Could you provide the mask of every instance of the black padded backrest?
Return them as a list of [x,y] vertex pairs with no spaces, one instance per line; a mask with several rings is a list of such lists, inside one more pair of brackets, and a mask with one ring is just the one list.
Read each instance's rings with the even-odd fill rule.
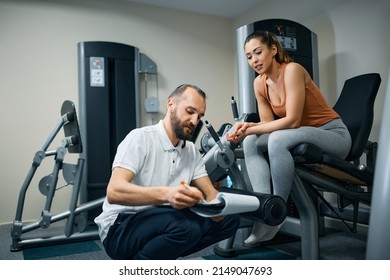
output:
[[68,100],[67,100],[63,102],[61,109],[61,114],[63,117],[66,113],[68,122],[64,124],[63,129],[64,127],[64,131],[65,137],[71,137],[72,139],[73,144],[67,147],[69,153],[82,153],[82,144],[77,115],[75,106],[73,102]]
[[349,130],[352,140],[352,146],[349,154],[345,160],[353,161],[361,157],[363,153],[371,131],[374,117],[374,103],[381,81],[380,75],[376,73],[370,73],[357,76],[346,80],[339,98],[333,108],[339,114]]

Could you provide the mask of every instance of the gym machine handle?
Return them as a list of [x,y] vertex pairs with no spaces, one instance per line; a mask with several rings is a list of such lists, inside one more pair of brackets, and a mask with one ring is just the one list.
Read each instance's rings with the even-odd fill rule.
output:
[[234,119],[236,122],[239,118],[238,110],[237,108],[237,104],[233,96],[231,98],[231,106],[233,114]]
[[205,121],[206,127],[212,137],[216,143],[219,147],[221,151],[225,150],[225,149],[222,143],[221,143],[219,135],[218,135],[211,124],[207,121]]

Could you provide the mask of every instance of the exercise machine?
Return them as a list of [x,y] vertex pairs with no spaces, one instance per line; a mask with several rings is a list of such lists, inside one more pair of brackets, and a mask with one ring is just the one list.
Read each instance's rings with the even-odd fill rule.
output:
[[[232,186],[220,187],[219,192],[238,193],[257,196],[262,200],[260,204],[261,206],[257,212],[243,213],[240,214],[242,218],[240,227],[249,227],[253,225],[253,222],[258,222],[270,225],[279,225],[287,218],[287,206],[285,202],[281,197],[272,194],[254,193],[245,169],[245,163],[242,149],[239,144],[232,143],[226,140],[226,133],[234,129],[234,125],[227,123],[222,126],[218,134],[211,124],[206,121],[206,127],[208,132],[203,135],[201,141],[201,150],[204,154],[203,158],[205,166],[210,178],[213,183],[224,181],[228,176],[232,183]],[[222,241],[214,247],[215,254],[225,257],[234,257],[236,253],[233,245],[235,236],[232,238]],[[249,114],[245,113],[239,116],[237,104],[233,96],[231,99],[231,106],[234,122],[258,122],[258,115],[253,113]]]
[[[84,165],[84,159],[80,157],[74,164],[64,162],[67,153],[80,154],[83,149],[76,111],[74,103],[68,100],[62,103],[61,112],[61,116],[44,144],[35,154],[29,171],[20,191],[17,205],[15,218],[12,225],[11,232],[12,243],[10,249],[12,251],[19,251],[25,248],[38,246],[97,239],[98,237],[97,231],[84,231],[86,226],[86,220],[85,213],[102,205],[104,197],[78,206],[79,196]],[[48,158],[54,158],[54,165],[52,173],[42,178],[39,183],[39,190],[46,198],[45,204],[40,216],[36,221],[28,222],[23,222],[23,213],[27,192],[34,176],[41,163]],[[59,214],[53,215],[51,211],[53,201],[55,194],[61,169],[64,178],[68,185],[73,187],[68,211]],[[48,229],[52,224],[64,220],[66,221],[63,234],[48,236],[46,234],[42,236],[32,236],[25,238],[25,234],[38,229]],[[62,129],[65,135],[60,146],[55,149],[49,149],[54,140]]]

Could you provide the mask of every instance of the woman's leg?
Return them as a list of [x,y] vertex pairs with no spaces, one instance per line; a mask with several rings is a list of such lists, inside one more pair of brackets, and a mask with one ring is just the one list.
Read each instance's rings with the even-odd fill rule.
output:
[[293,180],[295,163],[291,154],[290,150],[301,143],[309,143],[314,144],[321,148],[324,152],[339,156],[340,157],[345,158],[349,152],[351,145],[351,140],[347,129],[340,120],[336,120],[328,124],[327,124],[320,128],[310,127],[303,127],[295,129],[289,129],[272,132],[268,142],[268,149],[272,182],[273,186],[274,194],[280,196],[287,201],[292,185]]
[[[269,164],[266,155],[268,148],[268,141],[270,134],[266,134],[262,135],[250,135],[245,138],[243,144],[247,173],[251,183],[253,191],[267,194],[272,193],[271,186],[271,178]],[[265,236],[269,234],[274,228],[274,227],[261,223],[255,222],[253,226],[251,235],[246,239],[244,241],[244,246],[251,247],[256,247],[260,245],[260,242],[265,241]]]
[[[273,194],[281,196],[286,202],[292,186],[295,165],[290,150],[297,145],[301,143],[312,143],[322,148],[324,152],[344,157],[348,154],[351,144],[350,136],[346,127],[340,120],[335,120],[319,128],[311,127],[305,127],[276,131],[270,134],[268,138],[268,152],[273,189]],[[253,188],[256,191],[255,185],[269,180],[268,176],[262,179],[258,176],[265,176],[256,169],[260,166],[264,169],[264,156],[262,152],[264,148],[264,142],[258,140],[259,156],[260,160],[255,158],[253,146],[256,142],[252,139],[247,142],[248,146],[245,155],[246,164],[251,167],[248,171]],[[277,232],[279,227],[272,227],[267,225],[255,224],[251,235],[246,241],[248,246],[258,245],[260,241],[264,241],[272,239]],[[263,186],[261,190],[267,190]],[[269,170],[267,166],[264,170]],[[261,165],[257,164],[261,161]]]
[[243,148],[245,159],[245,163],[247,174],[249,178],[254,192],[265,193],[271,193],[271,178],[268,160],[263,154],[267,151],[269,134],[265,134],[263,135],[250,135],[245,138],[243,142]]

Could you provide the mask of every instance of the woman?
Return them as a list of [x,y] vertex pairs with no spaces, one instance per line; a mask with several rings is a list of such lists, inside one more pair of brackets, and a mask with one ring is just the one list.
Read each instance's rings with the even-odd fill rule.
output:
[[[309,74],[300,64],[293,62],[286,52],[282,48],[275,35],[266,31],[251,33],[245,40],[244,49],[249,65],[259,74],[254,81],[254,92],[256,97],[260,120],[257,124],[247,122],[237,123],[232,133],[227,135],[227,140],[236,143],[243,141],[243,147],[248,174],[254,191],[262,193],[271,193],[273,187],[273,194],[281,196],[286,202],[292,186],[294,172],[294,161],[289,151],[298,144],[304,142],[314,144],[322,148],[325,152],[345,158],[349,152],[351,145],[351,138],[347,128],[338,115],[327,103],[318,87],[314,83]],[[281,227],[255,223],[250,236],[244,241],[244,245],[251,247],[257,246],[262,242],[272,239]],[[268,155],[268,161],[265,156],[266,151]]]

